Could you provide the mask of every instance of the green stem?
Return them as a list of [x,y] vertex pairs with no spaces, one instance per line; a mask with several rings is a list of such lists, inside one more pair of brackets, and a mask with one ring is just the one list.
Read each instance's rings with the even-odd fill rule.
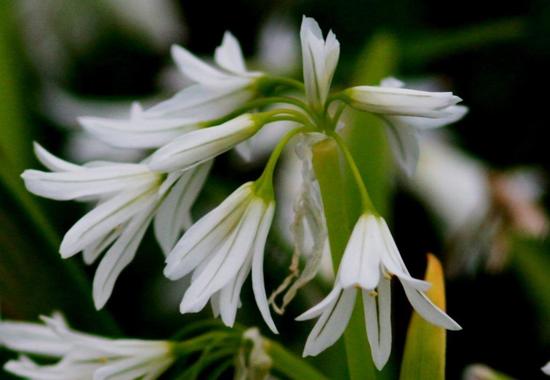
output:
[[295,356],[295,355],[286,350],[283,346],[276,342],[271,340],[265,339],[264,342],[267,353],[269,354],[273,361],[273,368],[292,379],[299,380],[328,380],[325,376],[316,369],[310,365],[304,360]]
[[300,91],[305,91],[305,88],[303,83],[297,80],[291,78],[275,76],[268,76],[267,79],[272,82],[294,88]]
[[359,191],[360,192],[363,211],[372,213],[377,214],[376,210],[371,200],[366,187],[363,181],[359,170],[355,162],[351,153],[347,147],[345,142],[336,132],[332,132],[329,136],[333,137],[343,154],[350,169]]

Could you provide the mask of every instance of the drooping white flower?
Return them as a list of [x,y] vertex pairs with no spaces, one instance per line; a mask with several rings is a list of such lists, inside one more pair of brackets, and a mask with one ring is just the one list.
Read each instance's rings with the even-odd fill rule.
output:
[[550,375],[550,361],[547,363],[541,368],[542,372],[546,374],[546,375]]
[[303,68],[303,74],[307,100],[315,109],[322,109],[327,99],[335,69],[338,63],[340,48],[339,44],[333,32],[330,30],[325,41],[323,37],[322,32],[317,22],[312,18],[303,16],[300,34],[302,50]]
[[252,285],[256,301],[264,319],[272,331],[277,331],[270,314],[263,279],[263,265],[264,249],[268,232],[272,222],[274,210],[274,202],[265,200],[255,194],[255,183],[249,182],[240,187],[217,207],[198,221],[183,235],[167,258],[164,273],[170,280],[177,280],[191,273],[191,284],[184,294],[180,307],[181,313],[197,312],[203,309],[210,299],[215,314],[219,314],[226,325],[232,326],[240,301],[240,290],[249,273],[252,272]]
[[178,170],[186,170],[205,161],[212,159],[218,155],[227,151],[256,133],[261,126],[254,116],[255,115],[245,114],[217,126],[205,128],[190,132],[175,139],[171,142],[159,149],[153,154],[149,165],[153,170],[167,172]]
[[53,358],[60,358],[56,364],[41,365],[24,356],[6,363],[4,369],[13,374],[35,380],[50,380],[54,379],[75,380],[91,379],[98,380],[114,379],[129,380],[140,378],[153,380],[159,377],[174,361],[171,343],[164,341],[154,341],[119,339],[110,339],[78,332],[69,328],[61,317],[57,316],[52,318],[43,317],[44,324],[17,322],[0,322],[0,345],[20,353],[41,355]]
[[390,275],[395,275],[402,284],[406,295],[415,310],[426,320],[441,327],[451,330],[457,330],[461,327],[445,313],[430,301],[424,293],[429,287],[428,283],[411,277],[400,255],[389,230],[383,218],[370,214],[363,214],[355,225],[341,261],[335,285],[330,294],[320,303],[300,316],[298,320],[303,320],[320,317],[306,343],[304,355],[316,355],[334,343],[344,332],[354,307],[357,290],[361,290],[364,306],[367,334],[376,368],[381,369],[389,358],[391,347],[391,331],[390,310],[391,302]]
[[172,56],[182,74],[195,84],[184,89],[168,100],[162,102],[145,111],[145,116],[153,118],[158,117],[199,117],[203,120],[212,119],[226,114],[237,108],[255,96],[256,92],[254,86],[257,80],[262,77],[262,73],[247,71],[245,63],[240,46],[237,40],[230,32],[225,32],[221,45],[215,50],[215,61],[219,67],[215,67],[202,61],[181,46],[172,46]]
[[415,171],[419,156],[418,131],[441,127],[455,122],[462,118],[467,112],[467,107],[455,105],[462,100],[450,92],[433,92],[414,90],[402,88],[405,84],[394,78],[386,78],[381,82],[381,86],[363,86],[353,87],[344,91],[344,98],[354,107],[364,111],[380,114],[387,124],[386,132],[394,156],[398,164],[407,175],[412,176]]
[[36,144],[35,149],[38,158],[51,172],[28,170],[22,174],[27,189],[37,195],[56,200],[74,200],[97,201],[97,205],[69,229],[63,238],[60,248],[60,253],[63,258],[68,258],[82,251],[85,263],[91,264],[105,251],[94,276],[93,289],[93,297],[96,308],[101,309],[109,298],[120,273],[131,262],[148,227],[155,215],[158,223],[167,224],[163,229],[156,227],[156,236],[165,253],[170,250],[185,226],[190,224],[190,209],[204,182],[211,163],[207,162],[187,172],[175,172],[168,175],[154,172],[145,164],[123,164],[104,162],[92,163],[88,166],[79,166],[57,158]]

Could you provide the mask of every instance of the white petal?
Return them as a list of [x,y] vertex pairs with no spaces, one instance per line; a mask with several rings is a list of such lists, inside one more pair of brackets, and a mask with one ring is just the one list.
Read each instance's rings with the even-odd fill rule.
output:
[[83,127],[87,131],[99,139],[112,146],[126,148],[157,148],[164,145],[179,136],[197,128],[197,121],[189,118],[166,118],[150,119],[141,117],[132,119],[113,119],[94,117],[79,117],[79,122]]
[[277,329],[270,313],[265,287],[263,267],[265,246],[270,227],[272,223],[275,207],[273,202],[268,207],[263,217],[258,229],[253,247],[252,276],[252,284],[254,296],[262,317],[268,326],[274,333],[278,333]]
[[389,229],[384,219],[378,216],[376,219],[381,236],[386,248],[381,256],[383,264],[389,272],[398,276],[401,281],[404,281],[411,286],[419,290],[424,291],[428,290],[431,286],[431,284],[425,281],[416,279],[411,276],[403,261]]
[[243,284],[247,277],[250,271],[252,259],[252,255],[250,253],[246,259],[246,260],[233,280],[231,281],[218,292],[215,294],[219,294],[219,307],[221,319],[226,326],[233,327],[235,321],[236,313],[240,303],[240,294]]
[[377,289],[378,294],[375,296],[371,295],[369,291],[362,291],[363,296],[364,312],[368,338],[374,363],[378,370],[382,369],[388,360],[390,355],[392,338],[391,333],[391,286],[390,279],[382,278]]
[[437,128],[451,124],[456,122],[464,117],[468,111],[468,107],[459,105],[460,106],[454,105],[456,106],[451,106],[444,109],[445,112],[449,113],[449,115],[445,117],[439,118],[428,118],[408,116],[395,116],[394,118],[404,125],[418,129],[430,129]]
[[371,223],[374,217],[361,216],[357,222],[353,230],[341,261],[339,272],[339,282],[343,288],[358,286],[364,289],[374,289],[378,284],[380,273],[380,258],[382,244],[375,224]]
[[321,315],[307,339],[304,350],[303,356],[315,356],[327,348],[335,343],[344,332],[346,328],[354,308],[357,290],[353,287],[342,291],[339,296]]
[[235,277],[243,265],[252,247],[257,230],[265,209],[264,201],[254,199],[249,204],[241,220],[230,238],[226,240],[217,252],[210,257],[201,273],[197,278],[193,279],[183,298],[180,308],[180,312],[184,313],[193,308],[196,303],[201,303],[207,298],[226,285]]
[[203,62],[181,46],[173,45],[171,50],[173,59],[182,73],[191,80],[198,83],[216,85],[220,82],[231,78],[231,75],[225,73]]
[[545,374],[550,375],[550,361],[545,365],[540,369],[545,373]]
[[130,221],[112,247],[108,250],[97,268],[93,283],[93,296],[95,307],[99,310],[105,305],[111,294],[116,280],[124,268],[132,261],[150,222],[153,216],[153,212],[156,207],[156,203],[151,203],[148,207]]
[[451,113],[445,109],[452,106],[462,100],[450,92],[432,92],[398,88],[370,86],[358,86],[344,91],[349,98],[351,105],[362,110],[369,112],[401,116],[412,116],[432,118],[450,117]]
[[191,208],[202,188],[206,179],[213,161],[209,161],[199,166],[184,173],[177,183],[175,183],[162,203],[155,217],[154,226],[155,235],[163,251],[166,255],[171,251],[184,228],[189,228],[191,225]]
[[253,97],[255,93],[247,88],[250,84],[250,80],[245,78],[234,78],[216,86],[212,86],[208,87],[200,84],[193,85],[185,88],[169,99],[160,103],[145,111],[147,117],[154,118],[166,117],[179,118],[192,118],[196,120],[211,120],[226,115],[241,106]]
[[[410,177],[415,173],[420,152],[417,133],[416,129],[403,124],[397,117],[386,117],[387,126],[385,129],[391,149],[392,153],[401,169]],[[422,118],[426,120],[439,120],[437,119],[428,119]]]
[[230,32],[226,31],[224,35],[222,43],[215,51],[215,62],[221,67],[235,74],[246,74],[246,68],[245,63],[240,46],[238,41]]
[[47,168],[51,171],[58,172],[63,172],[78,171],[82,169],[81,166],[77,165],[61,159],[57,157],[50,153],[38,143],[34,142],[33,144],[34,152],[38,160]]
[[191,132],[177,139],[156,151],[153,155],[150,166],[153,170],[164,171],[184,170],[211,159],[220,154],[230,149],[242,141],[252,136],[258,129],[254,119],[248,115],[242,115],[223,124]]
[[17,360],[10,360],[4,365],[4,369],[12,374],[32,380],[88,380],[92,378],[93,371],[97,365],[93,364],[76,364],[71,366],[49,365],[39,365],[27,358],[22,357]]
[[408,285],[405,281],[401,281],[407,297],[409,301],[418,314],[427,321],[433,324],[449,330],[461,330],[461,327],[443,311],[439,308],[422,292]]
[[34,354],[39,354],[49,356],[63,356],[71,347],[69,343],[62,340],[49,328],[41,324],[33,323],[9,321],[0,322],[0,345],[10,349],[10,350]]
[[149,372],[149,369],[153,367],[157,358],[143,357],[132,357],[120,359],[108,363],[97,370],[94,374],[93,380],[127,380],[140,379]]
[[164,271],[164,275],[170,279],[175,280],[181,278],[194,269],[204,258],[207,255],[222,242],[233,229],[244,212],[247,202],[252,192],[253,183],[249,182],[244,184],[236,190],[217,207],[204,216],[193,225],[183,236],[178,242],[166,260],[167,265]]
[[300,33],[302,49],[304,82],[308,101],[315,107],[319,108],[324,104],[327,98],[335,68],[337,64],[339,56],[339,44],[332,32],[329,32],[326,42],[323,38],[322,32],[317,22],[314,19],[303,16]]
[[339,297],[342,290],[337,281],[335,285],[329,294],[320,302],[313,307],[308,310],[295,318],[298,321],[303,321],[315,318],[319,316],[324,313],[326,309],[333,308],[333,305]]
[[114,164],[106,166],[87,168],[81,168],[77,171],[65,172],[45,172],[34,170],[26,170],[22,175],[26,186],[29,191],[37,195],[57,200],[68,200],[85,198],[108,194],[125,189],[148,185],[157,180],[157,174],[151,172],[145,165],[137,164]]
[[98,240],[93,244],[86,247],[83,251],[83,257],[85,264],[89,265],[93,263],[101,254],[108,247],[119,237],[123,230],[124,226],[119,226],[121,227],[116,228],[109,233],[103,238]]
[[131,218],[146,207],[150,205],[152,200],[156,199],[157,195],[154,190],[140,189],[119,194],[99,205],[79,220],[65,235],[60,247],[60,252],[63,258],[69,257],[81,251],[91,244],[97,243],[97,239],[103,239],[114,229]]

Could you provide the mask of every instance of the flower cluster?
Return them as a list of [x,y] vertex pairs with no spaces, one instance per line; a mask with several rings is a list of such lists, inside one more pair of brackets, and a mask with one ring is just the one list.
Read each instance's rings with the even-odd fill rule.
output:
[[[22,175],[29,192],[52,199],[94,201],[97,205],[67,232],[59,251],[64,259],[82,251],[86,263],[92,263],[104,253],[94,279],[93,296],[97,308],[103,307],[111,294],[118,275],[132,260],[148,226],[154,219],[154,231],[166,258],[165,276],[173,280],[187,277],[191,280],[179,306],[182,313],[199,312],[209,303],[227,326],[233,325],[240,302],[241,287],[250,273],[254,295],[262,316],[272,331],[278,332],[270,314],[263,277],[264,250],[274,213],[273,173],[283,149],[297,135],[315,135],[335,140],[352,172],[362,197],[362,214],[355,226],[342,259],[333,291],[319,304],[302,315],[299,319],[319,318],[306,344],[304,355],[315,355],[334,343],[346,328],[358,290],[364,298],[367,333],[377,367],[381,368],[388,359],[391,343],[390,314],[390,279],[393,274],[400,280],[413,307],[428,321],[449,329],[459,329],[458,325],[428,300],[424,293],[429,284],[411,277],[400,256],[387,225],[374,208],[350,152],[337,130],[346,106],[378,115],[387,122],[387,134],[398,162],[411,174],[418,158],[417,130],[445,125],[459,119],[467,109],[456,105],[461,99],[449,92],[430,92],[404,89],[402,83],[394,79],[385,80],[381,86],[357,86],[335,93],[330,92],[332,79],[339,59],[339,42],[331,31],[325,39],[314,19],[304,17],[300,32],[303,62],[303,82],[247,70],[238,41],[228,31],[214,54],[215,65],[204,62],[180,46],[173,47],[172,56],[182,74],[193,83],[169,99],[147,109],[134,105],[127,119],[81,117],[79,121],[85,130],[107,143],[117,147],[152,149],[152,153],[140,163],[92,162],[82,166],[63,161],[36,144],[35,149],[39,159],[51,172],[27,170]],[[265,126],[282,121],[280,127],[289,129],[277,143],[260,177],[241,186],[217,207],[193,224],[190,210],[204,183],[214,158],[248,140]]]

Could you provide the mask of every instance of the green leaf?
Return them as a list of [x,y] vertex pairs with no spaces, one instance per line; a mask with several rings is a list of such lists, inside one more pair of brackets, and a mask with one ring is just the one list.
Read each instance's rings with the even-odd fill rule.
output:
[[541,240],[515,237],[512,241],[512,248],[510,254],[511,268],[517,275],[519,282],[524,288],[535,308],[542,329],[541,334],[541,342],[547,342],[550,338],[550,326],[547,322],[550,318],[550,283],[548,274],[550,271],[550,240]]
[[[325,140],[313,146],[313,164],[316,176],[320,186],[329,237],[329,241],[335,270],[337,269],[354,225],[358,218],[361,210],[361,203],[358,191],[353,184],[350,171],[345,164],[336,144],[333,140]],[[374,379],[376,376],[367,339],[361,299],[358,297],[352,316],[344,335],[349,375],[352,380]]]
[[[401,368],[400,380],[441,380],[445,379],[445,363],[446,341],[446,333],[445,329],[438,327],[426,321],[417,313],[413,312],[407,335],[405,346],[404,355]],[[425,280],[431,283],[432,287],[428,290],[427,295],[440,309],[445,310],[445,300],[444,277],[443,270],[440,261],[434,256],[429,253]]]

